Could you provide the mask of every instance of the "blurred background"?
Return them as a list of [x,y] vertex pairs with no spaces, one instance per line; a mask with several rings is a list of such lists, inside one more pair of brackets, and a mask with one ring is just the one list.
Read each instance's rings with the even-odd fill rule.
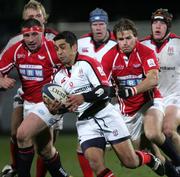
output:
[[[108,0],[78,0],[74,1],[48,0],[38,0],[45,6],[46,11],[50,15],[48,21],[48,26],[49,26],[59,31],[67,30],[71,30],[79,37],[85,33],[89,32],[89,22],[88,24],[89,13],[97,7],[102,8],[109,14],[109,29],[112,29],[113,25],[119,18],[123,17],[127,17],[133,20],[136,24],[138,28],[139,32],[139,39],[149,34],[151,30],[150,27],[150,18],[152,13],[158,8],[166,8],[173,14],[174,18],[172,26],[172,31],[179,35],[180,35],[180,11],[179,6],[176,1],[164,0],[140,0],[136,1]],[[20,26],[23,7],[29,0],[0,0],[0,49],[1,51],[10,38],[19,33]],[[12,108],[13,97],[16,92],[16,90],[20,84],[18,77],[15,71],[11,73],[15,79],[16,77],[17,83],[15,88],[2,93],[0,93],[0,134],[9,133],[10,129],[10,120],[11,116]],[[71,114],[67,114],[67,119],[65,119],[64,131],[75,131],[74,125],[75,121],[75,117]]]

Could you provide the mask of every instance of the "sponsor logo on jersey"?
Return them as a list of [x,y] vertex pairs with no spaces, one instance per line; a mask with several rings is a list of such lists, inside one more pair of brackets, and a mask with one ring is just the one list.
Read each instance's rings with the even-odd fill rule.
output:
[[52,125],[56,123],[58,121],[56,119],[52,118],[51,117],[48,121],[50,125]]
[[115,70],[123,70],[124,68],[124,66],[122,65],[116,65],[115,67],[114,65],[112,69]]
[[39,55],[38,54],[38,59],[41,60],[45,59],[45,56]]
[[19,71],[22,76],[25,80],[31,80],[42,81],[43,79],[43,69],[41,65],[34,65],[20,64],[19,67]]
[[43,109],[39,109],[38,111],[40,115],[41,114],[43,117],[45,115],[45,111]]
[[149,67],[151,67],[156,66],[156,65],[153,59],[148,59],[147,62]]
[[76,94],[74,93],[79,93],[83,92],[87,90],[90,91],[91,90],[91,86],[89,85],[87,85],[85,86],[77,89],[72,93]]
[[25,58],[25,54],[17,54],[17,59],[24,58]]
[[125,86],[130,86],[130,87],[138,85],[141,81],[142,83],[143,77],[143,76],[141,73],[140,75],[136,76],[138,75],[130,75],[119,77],[117,77],[118,80],[120,85]]
[[161,68],[160,66],[160,70],[175,70],[177,68],[173,67],[162,66]]
[[133,64],[133,65],[134,68],[138,68],[142,65],[140,64]]

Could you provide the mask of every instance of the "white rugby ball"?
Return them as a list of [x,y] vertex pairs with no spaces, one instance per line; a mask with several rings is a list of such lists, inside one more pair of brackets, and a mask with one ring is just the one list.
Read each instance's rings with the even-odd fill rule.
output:
[[47,98],[51,100],[57,100],[63,103],[63,104],[65,103],[67,99],[67,95],[66,93],[60,85],[52,83],[47,83],[49,84],[44,85],[42,89],[42,95],[43,99],[46,98]]

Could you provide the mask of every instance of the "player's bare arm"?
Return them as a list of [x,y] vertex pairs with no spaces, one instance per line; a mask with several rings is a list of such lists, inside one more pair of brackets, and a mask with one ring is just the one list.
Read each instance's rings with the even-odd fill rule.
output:
[[151,69],[153,70],[149,70],[146,75],[146,78],[140,83],[136,86],[137,95],[139,93],[140,93],[144,92],[153,88],[156,86],[157,86],[158,82],[158,69]]
[[16,81],[14,80],[16,79],[11,78],[6,75],[4,77],[0,72],[0,87],[5,89],[9,89],[14,87]]

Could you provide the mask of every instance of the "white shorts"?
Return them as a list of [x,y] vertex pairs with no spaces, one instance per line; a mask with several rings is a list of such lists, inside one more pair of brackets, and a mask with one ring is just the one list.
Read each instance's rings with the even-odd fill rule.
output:
[[33,103],[26,101],[24,101],[24,117],[25,117],[31,112],[35,114],[46,123],[48,127],[50,127],[57,123],[59,120],[63,125],[62,116],[63,115],[52,115],[47,108],[43,102],[37,103]]
[[154,99],[154,102],[149,102],[144,105],[136,114],[132,116],[128,116],[122,115],[123,118],[128,128],[131,135],[131,138],[133,141],[139,139],[141,135],[144,131],[143,130],[143,120],[144,114],[147,110],[151,109],[155,109],[161,111],[164,115],[164,105],[162,101],[162,99]]
[[88,120],[84,120],[78,121],[77,120],[76,125],[78,133],[78,137],[80,144],[88,140],[91,140],[97,138],[104,137],[106,141],[112,142],[113,141],[119,140],[121,139],[122,141],[128,137],[130,138],[130,134],[119,112],[115,110],[115,107],[111,104],[109,103],[106,107],[95,115],[96,116]]
[[174,105],[180,108],[180,94],[175,93],[170,95],[169,95],[163,98],[163,102],[165,106],[166,107],[172,105]]

